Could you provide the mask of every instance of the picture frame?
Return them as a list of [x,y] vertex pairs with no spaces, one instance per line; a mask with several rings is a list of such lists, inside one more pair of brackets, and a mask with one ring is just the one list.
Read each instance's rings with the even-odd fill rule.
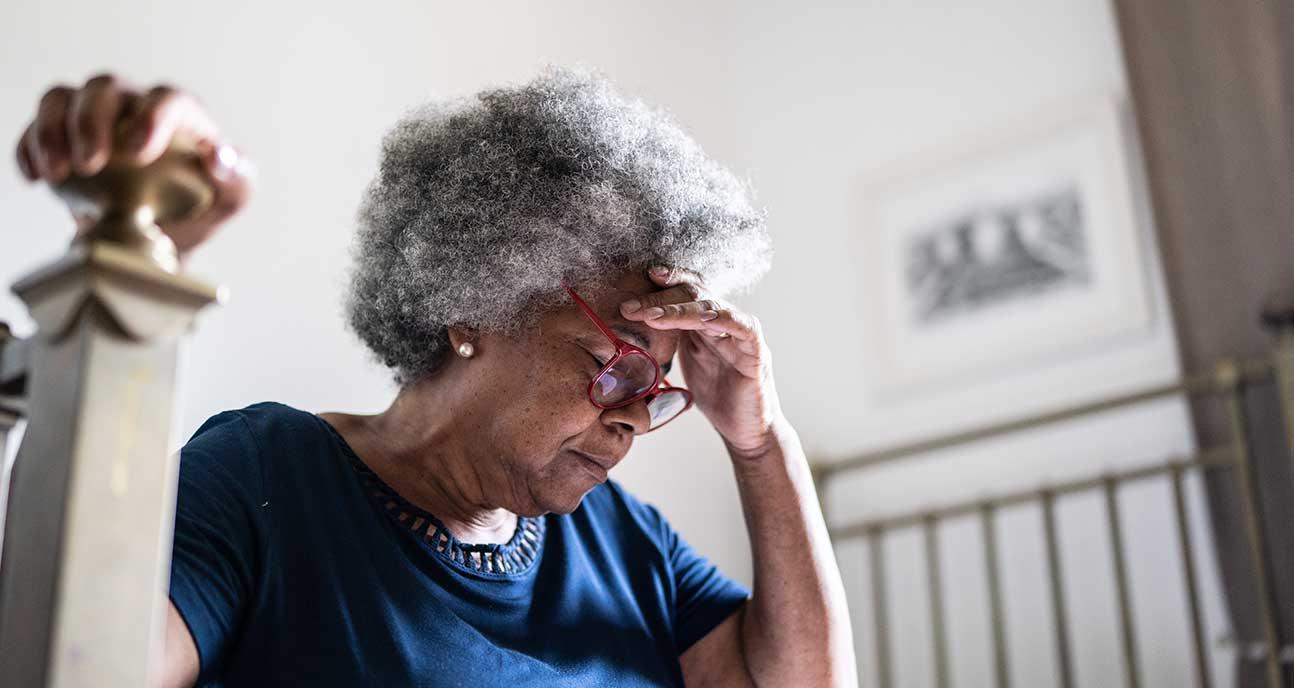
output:
[[965,139],[972,142],[888,166],[862,180],[862,221],[858,238],[866,374],[874,391],[889,393],[1040,365],[1049,357],[1072,354],[1148,329],[1153,316],[1147,259],[1147,223],[1141,220],[1145,192],[1128,114],[1122,98],[1102,95]]

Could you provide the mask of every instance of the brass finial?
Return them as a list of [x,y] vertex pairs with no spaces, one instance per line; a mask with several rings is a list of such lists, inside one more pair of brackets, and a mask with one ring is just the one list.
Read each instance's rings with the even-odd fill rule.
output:
[[173,273],[178,270],[178,258],[175,244],[157,225],[199,215],[212,204],[214,192],[204,172],[199,154],[194,143],[176,139],[159,158],[146,166],[140,167],[121,154],[115,154],[101,171],[89,177],[82,177],[73,172],[67,179],[53,186],[53,191],[67,204],[74,215],[89,217],[94,222],[77,233],[72,244],[108,242],[131,249],[149,257],[161,268]]

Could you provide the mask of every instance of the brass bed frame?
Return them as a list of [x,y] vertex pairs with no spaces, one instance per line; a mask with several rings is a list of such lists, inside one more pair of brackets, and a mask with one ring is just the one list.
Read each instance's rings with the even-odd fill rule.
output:
[[[1261,658],[1268,687],[1282,686],[1281,663],[1294,661],[1294,648],[1281,648],[1266,541],[1259,514],[1243,393],[1249,386],[1273,384],[1278,387],[1287,437],[1294,436],[1294,331],[1287,327],[1277,332],[1271,355],[1247,361],[1223,360],[1211,371],[1145,390],[831,462],[814,462],[814,472],[820,500],[825,500],[829,482],[845,474],[860,472],[936,450],[956,449],[976,442],[1173,397],[1195,400],[1211,397],[1222,399],[1230,428],[1230,442],[1163,462],[1098,474],[1040,487],[829,526],[833,544],[863,541],[868,550],[876,683],[882,688],[894,685],[883,541],[888,535],[904,529],[919,529],[923,538],[926,593],[929,599],[930,645],[935,685],[942,688],[951,684],[947,628],[937,527],[952,517],[977,516],[980,521],[991,628],[992,669],[997,685],[1010,687],[1009,648],[1004,630],[1003,593],[994,514],[1003,507],[1037,503],[1041,512],[1058,686],[1076,685],[1054,506],[1058,496],[1089,492],[1102,493],[1112,556],[1120,638],[1126,686],[1142,686],[1125,543],[1117,495],[1122,484],[1165,476],[1171,485],[1196,685],[1211,688],[1212,680],[1202,615],[1200,587],[1183,480],[1188,472],[1234,471],[1249,570],[1259,603],[1259,619],[1263,637],[1250,654]],[[1289,445],[1289,459],[1294,462],[1294,444]]]

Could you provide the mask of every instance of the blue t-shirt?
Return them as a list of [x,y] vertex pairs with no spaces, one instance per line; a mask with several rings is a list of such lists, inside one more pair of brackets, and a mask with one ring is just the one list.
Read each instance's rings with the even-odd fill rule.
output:
[[334,429],[317,416],[276,403],[263,403],[211,417],[182,449],[170,593],[199,650],[202,686],[682,686],[679,655],[739,608],[749,594],[689,547],[652,506],[642,504],[611,480],[589,492],[574,513],[522,519],[513,540],[500,546],[460,544],[434,517],[402,499],[366,467]]

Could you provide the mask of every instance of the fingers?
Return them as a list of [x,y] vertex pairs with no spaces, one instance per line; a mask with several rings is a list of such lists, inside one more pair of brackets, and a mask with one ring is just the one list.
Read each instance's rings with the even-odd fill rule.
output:
[[665,289],[628,300],[620,305],[621,315],[629,320],[642,322],[656,329],[679,329],[696,331],[721,339],[732,338],[741,350],[752,354],[758,350],[760,335],[758,322],[754,317],[739,311],[728,304],[717,299],[707,298],[703,283],[696,273],[680,268],[654,266],[647,271],[650,279]]
[[723,361],[745,376],[753,378],[759,377],[761,370],[767,359],[757,327],[749,338],[739,339],[724,332],[707,329],[685,331],[680,338],[680,353],[685,356],[702,357],[713,357]]
[[69,145],[65,123],[68,109],[73,91],[67,86],[56,86],[45,93],[39,104],[36,117],[24,136],[21,145],[25,146],[38,177],[53,181],[62,181],[70,172]]
[[15,154],[19,168],[29,180],[44,179],[52,183],[61,182],[74,172],[88,177],[102,170],[116,149],[131,155],[137,164],[146,165],[157,159],[180,132],[190,136],[192,141],[217,138],[219,129],[194,97],[168,86],[158,86],[142,94],[109,73],[91,77],[79,90],[60,84],[46,92],[40,101],[35,118],[19,140]]
[[708,299],[697,301],[673,302],[660,305],[650,305],[641,310],[625,315],[626,319],[643,322],[654,328],[663,329],[680,329],[699,330],[704,328],[707,323],[719,317],[722,306],[716,301]]
[[762,345],[762,333],[759,321],[752,315],[729,308],[720,310],[717,317],[705,323],[704,332],[721,337],[727,337],[732,345],[738,350],[749,355],[754,355],[758,353]]
[[116,125],[128,101],[128,96],[122,90],[116,78],[109,74],[102,74],[89,79],[83,88],[73,94],[68,114],[67,123],[72,169],[82,176],[90,176],[102,169],[107,162],[111,153]]
[[177,132],[183,131],[198,139],[216,139],[219,134],[218,128],[205,111],[192,96],[168,86],[158,86],[147,92],[140,102],[139,111],[131,119],[125,133],[127,150],[132,153],[137,164],[145,165],[157,159],[166,149]]
[[60,184],[73,173],[88,177],[101,173],[109,163],[142,166],[153,164],[175,141],[195,146],[214,194],[212,205],[199,217],[176,220],[159,218],[162,230],[174,240],[182,256],[213,233],[225,220],[245,206],[251,194],[253,167],[233,147],[221,144],[218,127],[195,97],[169,86],[158,86],[143,93],[108,73],[91,77],[80,89],[57,85],[42,96],[36,115],[16,144],[15,158],[20,171],[29,180]]
[[700,300],[705,295],[699,279],[682,279],[677,276],[687,273],[658,267],[647,271],[652,281],[666,288],[623,302],[620,307],[621,314],[630,319],[656,318],[663,314],[663,307],[672,304],[678,304]]
[[754,316],[740,311],[724,302],[712,298],[683,303],[673,303],[650,307],[641,311],[625,316],[628,320],[640,321],[654,329],[694,331],[719,340],[727,340],[740,352],[753,355],[758,352],[761,341],[760,325]]

